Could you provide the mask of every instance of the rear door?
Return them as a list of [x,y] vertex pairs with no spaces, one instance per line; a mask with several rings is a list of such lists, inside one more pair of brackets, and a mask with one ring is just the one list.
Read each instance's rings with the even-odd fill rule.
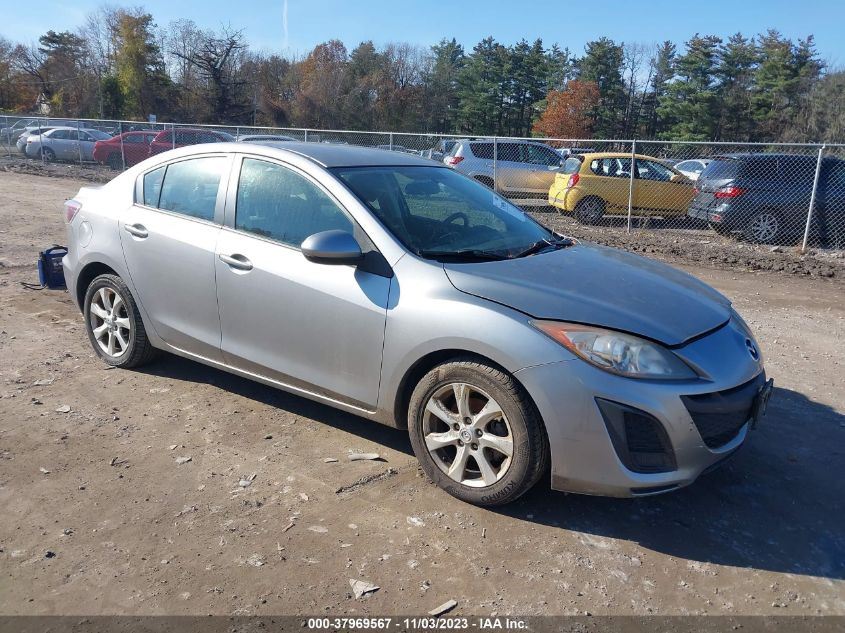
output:
[[173,162],[142,174],[136,186],[136,203],[120,218],[120,233],[125,259],[137,297],[149,316],[156,333],[167,343],[181,350],[220,362],[220,327],[215,280],[215,250],[221,229],[225,191],[232,157],[223,155],[207,155]]
[[497,142],[495,146],[495,177],[497,190],[509,194],[508,197],[519,197],[519,194],[531,189],[529,171],[523,161],[522,144],[510,142]]
[[612,156],[592,159],[589,166],[590,175],[586,177],[582,185],[585,195],[597,196],[606,202],[609,211],[627,210],[628,204],[631,162],[630,157],[616,157]]

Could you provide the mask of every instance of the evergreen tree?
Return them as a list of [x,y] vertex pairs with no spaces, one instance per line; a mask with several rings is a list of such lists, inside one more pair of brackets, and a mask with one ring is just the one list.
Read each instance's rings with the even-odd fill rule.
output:
[[718,52],[721,39],[715,36],[701,36],[697,34],[686,43],[686,51],[684,55],[677,58],[674,64],[675,79],[668,84],[665,95],[658,99],[657,115],[666,120],[667,129],[658,136],[668,139],[698,141],[715,139],[718,120],[718,106],[715,82],[715,74],[718,63]]
[[596,136],[604,138],[614,138],[620,133],[624,124],[625,94],[622,72],[623,56],[623,47],[606,37],[587,43],[584,57],[579,60],[579,80],[593,82],[598,86],[600,97],[594,116]]
[[720,51],[720,62],[715,72],[719,82],[718,97],[720,115],[715,140],[750,141],[753,134],[753,123],[751,95],[753,86],[754,70],[759,60],[758,50],[754,42],[737,33],[729,38]]

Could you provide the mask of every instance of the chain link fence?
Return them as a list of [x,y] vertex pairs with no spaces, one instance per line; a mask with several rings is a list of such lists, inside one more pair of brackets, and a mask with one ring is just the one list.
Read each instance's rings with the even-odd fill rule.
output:
[[220,141],[336,143],[370,147],[411,154],[443,163],[492,188],[516,204],[534,212],[558,214],[555,224],[578,236],[597,230],[631,233],[660,231],[671,239],[693,236],[699,239],[722,238],[776,246],[829,249],[845,249],[845,145],[778,144],[741,144],[705,142],[488,137],[430,134],[207,125],[98,120],[78,120],[0,116],[0,143],[7,160],[74,163],[103,172],[124,170],[157,153],[181,146]]

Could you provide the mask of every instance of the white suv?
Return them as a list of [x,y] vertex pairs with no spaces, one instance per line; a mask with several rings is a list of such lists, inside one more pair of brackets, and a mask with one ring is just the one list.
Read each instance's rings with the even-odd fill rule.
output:
[[481,182],[522,206],[546,206],[548,202],[548,193],[556,175],[562,164],[562,158],[554,149],[543,143],[531,141],[499,140],[494,143],[491,139],[479,140],[462,139],[457,141],[452,149],[444,159],[445,164]]

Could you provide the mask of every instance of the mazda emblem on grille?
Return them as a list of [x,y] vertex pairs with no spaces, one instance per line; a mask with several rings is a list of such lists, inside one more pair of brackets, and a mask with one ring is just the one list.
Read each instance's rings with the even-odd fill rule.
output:
[[746,339],[745,342],[746,347],[750,355],[755,361],[759,360],[759,353],[754,342],[749,339]]

